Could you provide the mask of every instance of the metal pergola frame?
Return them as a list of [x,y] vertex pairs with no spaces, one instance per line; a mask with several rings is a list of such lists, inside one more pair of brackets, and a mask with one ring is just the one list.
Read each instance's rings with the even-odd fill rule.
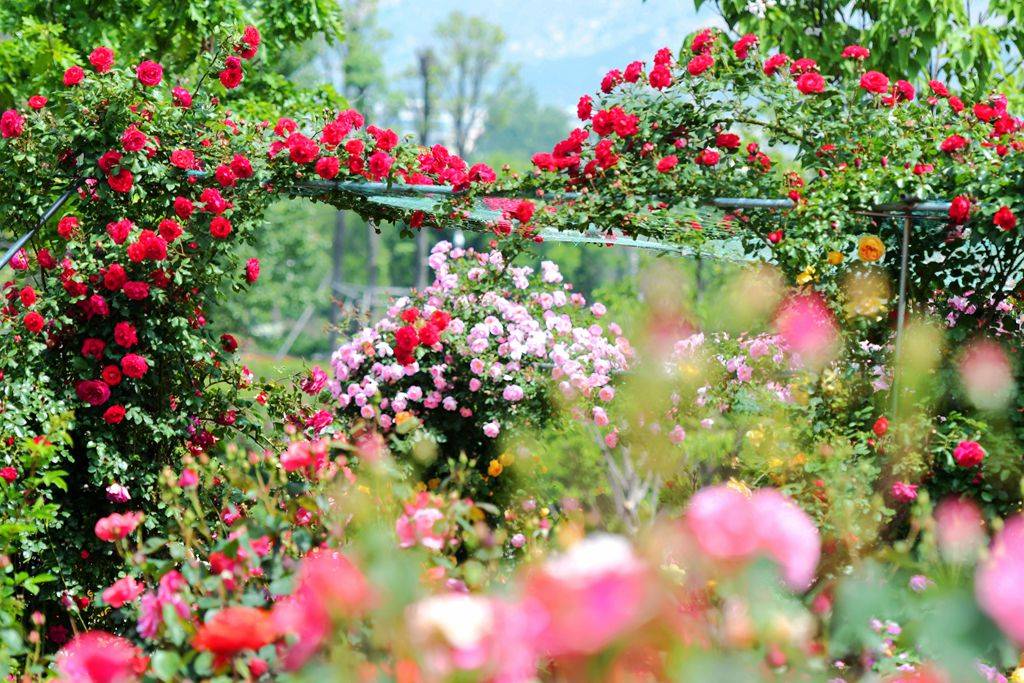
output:
[[[430,197],[459,195],[463,192],[450,186],[436,185],[409,185],[366,182],[311,180],[299,184],[301,194],[316,196],[324,193],[345,192],[362,196],[376,203],[409,209],[408,199],[402,201],[398,198],[420,197],[426,200],[419,208],[430,209],[437,201],[427,203]],[[896,359],[901,358],[906,317],[906,299],[910,234],[916,217],[945,214],[949,211],[950,202],[938,200],[918,200],[908,197],[900,202],[877,205],[870,212],[885,217],[903,217],[903,225],[900,255],[895,352]],[[701,256],[700,252],[691,248],[656,240],[631,238],[619,235],[611,236],[593,228],[585,232],[571,232],[548,229],[538,233],[544,240],[581,244],[605,244],[652,250],[677,256]],[[0,260],[0,269],[4,268],[10,261],[60,209],[85,180],[78,177],[43,214],[33,227],[11,244]],[[701,202],[706,206],[727,210],[781,210],[795,208],[795,203],[787,198],[770,199],[735,197],[715,197]],[[501,211],[487,209],[476,209],[471,220],[481,222],[501,218]],[[893,374],[893,407],[895,412],[898,405],[898,373]],[[542,196],[546,199],[569,199],[578,197],[577,192]],[[203,171],[190,171],[189,175],[204,176]]]

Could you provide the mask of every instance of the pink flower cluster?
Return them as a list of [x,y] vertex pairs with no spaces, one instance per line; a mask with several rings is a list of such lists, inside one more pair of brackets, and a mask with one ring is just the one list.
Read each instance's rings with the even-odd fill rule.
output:
[[[586,299],[564,283],[555,263],[543,262],[539,274],[529,267],[508,265],[500,252],[479,253],[442,242],[434,247],[429,260],[436,281],[422,292],[396,300],[380,322],[357,333],[333,354],[334,379],[329,385],[343,413],[369,421],[386,433],[411,414],[429,424],[430,416],[455,413],[464,420],[475,419],[485,437],[494,438],[545,397],[542,385],[552,380],[564,397],[604,403],[613,399],[612,375],[625,368],[632,351],[617,324],[600,325],[595,320],[605,309],[597,303],[588,311]],[[441,311],[448,318],[442,334],[432,334],[428,342],[405,348],[399,360],[394,341],[398,332],[410,329],[409,320],[434,320]]]

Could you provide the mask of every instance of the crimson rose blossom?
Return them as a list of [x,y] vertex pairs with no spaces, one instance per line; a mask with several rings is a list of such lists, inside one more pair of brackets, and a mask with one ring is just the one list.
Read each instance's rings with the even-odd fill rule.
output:
[[114,53],[109,47],[101,46],[94,49],[90,54],[88,58],[89,62],[98,73],[106,73],[114,66]]
[[668,172],[678,164],[678,157],[675,155],[669,155],[659,160],[657,164],[657,170],[662,173]]
[[993,223],[1001,229],[1005,231],[1009,231],[1015,228],[1017,224],[1017,218],[1010,208],[1006,206],[1001,206],[994,216]]
[[961,224],[966,223],[969,217],[972,205],[969,199],[963,195],[957,195],[952,201],[949,210],[949,216],[952,222],[956,224]]
[[809,72],[801,75],[797,81],[797,89],[804,94],[811,94],[823,92],[825,84],[824,78],[820,74],[813,72]]
[[866,60],[870,55],[870,50],[859,45],[849,45],[844,48],[841,57],[848,59],[852,59],[860,61]]
[[713,57],[709,54],[699,54],[691,59],[687,66],[688,73],[692,76],[697,76],[708,70],[714,63]]
[[229,220],[221,216],[216,216],[210,221],[209,229],[211,236],[217,239],[226,239],[232,231],[232,226]]
[[172,90],[172,98],[174,105],[183,108],[190,108],[192,103],[192,97],[188,90],[182,87],[174,87]]
[[964,149],[969,144],[967,139],[957,134],[954,134],[947,137],[940,145],[941,152],[950,153]]
[[120,405],[112,405],[106,409],[103,415],[103,420],[109,424],[117,424],[123,421],[125,414],[125,408]]
[[121,360],[121,369],[126,376],[135,379],[140,379],[148,372],[149,368],[148,364],[145,358],[137,354],[126,354]]
[[4,138],[13,138],[18,137],[22,134],[24,126],[24,118],[15,110],[11,109],[4,112],[0,117],[0,135]]
[[953,457],[958,466],[965,468],[970,468],[981,464],[986,454],[984,450],[978,442],[974,441],[961,441],[954,450]]
[[136,74],[139,81],[142,85],[149,87],[153,87],[157,85],[162,81],[163,73],[163,68],[159,63],[147,60],[140,63],[136,69]]
[[126,168],[121,168],[116,174],[108,175],[107,180],[109,185],[115,192],[124,193],[129,193],[133,185],[133,174]]
[[889,78],[884,74],[877,71],[868,71],[862,75],[860,82],[860,87],[868,92],[880,94],[885,94],[889,88]]
[[40,110],[46,106],[48,100],[45,96],[39,95],[34,95],[28,98],[28,106],[34,110]]
[[256,258],[251,258],[246,262],[245,274],[247,282],[253,284],[258,280],[260,273],[260,261]]
[[76,85],[82,81],[84,77],[84,72],[80,66],[71,66],[65,72],[63,78],[63,83],[66,87],[70,87]]
[[23,324],[27,330],[33,333],[39,333],[43,328],[45,324],[45,319],[37,312],[31,311],[25,315],[23,319]]
[[104,404],[110,397],[110,391],[109,387],[105,382],[96,380],[84,380],[77,383],[75,387],[76,393],[79,399],[88,404],[95,407]]

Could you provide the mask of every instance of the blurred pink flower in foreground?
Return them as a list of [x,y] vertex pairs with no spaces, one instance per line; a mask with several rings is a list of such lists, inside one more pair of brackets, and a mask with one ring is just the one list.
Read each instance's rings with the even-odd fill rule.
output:
[[794,590],[806,590],[812,582],[821,551],[821,543],[818,531],[810,517],[787,497],[772,489],[761,489],[748,496],[726,485],[704,488],[693,496],[687,509],[685,523],[700,548],[713,559],[728,562],[744,562],[760,554],[770,556],[779,565],[785,583]]
[[545,654],[553,657],[591,654],[604,648],[624,633],[644,622],[657,605],[656,584],[647,565],[635,553],[628,541],[622,537],[597,533],[581,541],[562,554],[554,556],[526,578],[524,594],[537,601],[543,608],[546,618],[540,641]]
[[425,492],[420,492],[411,504],[405,504],[405,513],[398,518],[395,525],[400,547],[409,548],[419,544],[431,550],[438,551],[443,548],[445,540],[445,532],[437,530],[438,522],[444,519],[444,514],[438,509],[430,505],[431,501],[429,494]]
[[787,345],[788,349],[798,354],[803,362],[813,365],[821,365],[835,353],[838,340],[838,328],[832,313],[818,293],[793,295],[781,305],[775,319],[775,326]]
[[969,500],[950,498],[941,502],[936,508],[935,513],[937,542],[941,553],[947,561],[960,563],[974,559],[987,538],[983,517],[977,506]]
[[1024,515],[1017,515],[1007,521],[1004,527],[994,538],[988,559],[981,565],[976,576],[976,594],[980,606],[1013,641],[1020,645],[1024,645],[1024,573]]
[[961,381],[969,399],[979,408],[992,410],[1004,408],[1016,390],[1010,360],[1002,346],[992,341],[983,340],[971,344],[960,358],[958,369]]
[[56,666],[62,681],[69,683],[130,683],[137,680],[139,675],[146,670],[147,661],[130,642],[120,637],[101,631],[90,631],[77,636],[56,655]]

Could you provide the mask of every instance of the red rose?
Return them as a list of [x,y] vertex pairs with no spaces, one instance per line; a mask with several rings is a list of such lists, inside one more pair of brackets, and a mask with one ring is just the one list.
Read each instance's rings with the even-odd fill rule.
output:
[[105,383],[109,386],[117,386],[122,380],[122,374],[117,365],[107,365],[101,372],[101,377],[104,383]]
[[192,214],[194,210],[194,204],[188,199],[180,196],[175,198],[173,205],[173,208],[176,215],[183,220],[187,220]]
[[418,339],[420,344],[427,347],[431,347],[439,341],[439,330],[431,324],[427,324],[420,328],[418,334]]
[[965,148],[969,144],[967,139],[957,134],[954,134],[947,137],[940,145],[940,150],[946,153],[952,153]]
[[30,307],[35,304],[37,297],[35,290],[30,286],[24,286],[19,292],[19,298],[23,306]]
[[313,140],[300,133],[297,132],[290,134],[285,143],[289,150],[289,155],[291,160],[296,163],[303,164],[312,162],[319,155],[319,147]]
[[123,289],[125,296],[130,300],[143,300],[149,297],[149,285],[140,281],[129,281],[124,284]]
[[970,201],[965,195],[957,195],[952,201],[949,210],[949,216],[952,222],[956,224],[962,224],[967,222],[971,211],[972,206]]
[[244,75],[243,69],[239,67],[237,68],[227,68],[222,70],[219,74],[219,79],[222,85],[227,89],[232,89],[237,87],[242,82]]
[[649,82],[651,86],[657,89],[663,89],[671,86],[673,81],[670,69],[665,65],[656,65],[651,71],[649,75]]
[[56,261],[48,249],[38,249],[37,260],[40,266],[45,269],[53,269],[56,265]]
[[440,331],[444,331],[449,325],[452,316],[447,312],[438,310],[433,312],[430,317],[430,323]]
[[142,62],[137,66],[136,73],[138,79],[141,84],[148,87],[152,87],[157,85],[162,81],[163,73],[163,68],[160,64],[147,60]]
[[23,324],[28,331],[34,333],[39,333],[43,328],[45,324],[45,320],[38,312],[30,311],[23,318]]
[[134,225],[129,219],[123,219],[119,221],[110,223],[106,227],[106,231],[114,243],[120,245],[126,241],[130,233],[134,229]]
[[118,291],[123,287],[127,279],[127,275],[123,267],[119,264],[110,264],[104,273],[103,278],[103,283],[105,288],[110,291]]
[[707,28],[702,30],[695,35],[691,42],[691,52],[694,54],[700,54],[711,50],[717,38],[717,31],[711,28]]
[[63,82],[66,87],[70,87],[76,85],[82,81],[84,77],[84,71],[78,66],[72,66],[65,71],[63,78]]
[[24,125],[24,119],[16,110],[11,109],[4,112],[0,117],[0,137],[7,138],[13,138],[18,137],[22,134]]
[[789,57],[782,53],[778,53],[767,58],[764,63],[763,68],[764,73],[769,76],[773,75],[789,61]]
[[193,151],[188,149],[174,149],[169,156],[171,165],[185,170],[198,169],[200,164]]
[[970,468],[980,465],[984,459],[986,453],[977,441],[961,441],[954,450],[953,457],[958,466],[965,468]]
[[396,347],[412,348],[416,346],[419,338],[416,329],[411,325],[407,325],[400,328],[396,331]]
[[124,193],[129,193],[133,185],[133,174],[126,168],[121,168],[116,174],[108,175],[107,180],[108,184],[115,192]]
[[237,183],[237,178],[229,165],[221,164],[215,169],[214,178],[222,187],[234,187]]
[[138,263],[145,260],[161,261],[167,258],[167,242],[155,232],[151,230],[142,230],[135,242],[128,246],[127,252],[130,260],[134,263]]
[[215,188],[205,188],[200,195],[200,201],[202,202],[204,211],[218,215],[222,214],[233,205],[222,197],[220,192]]
[[232,226],[229,220],[221,216],[215,216],[210,223],[209,229],[211,236],[217,239],[226,239],[232,230]]
[[106,73],[114,66],[114,53],[110,48],[102,46],[94,49],[89,55],[88,60],[95,70],[99,73]]
[[883,94],[887,92],[889,88],[889,79],[886,75],[876,71],[868,71],[862,75],[860,82],[860,87],[869,92]]
[[340,162],[338,158],[333,156],[329,157],[322,157],[316,162],[315,169],[317,174],[321,177],[328,180],[332,179],[338,175],[340,168]]
[[846,59],[852,59],[860,61],[864,61],[870,56],[870,52],[868,49],[858,45],[849,45],[843,49],[841,56]]
[[590,118],[592,114],[592,99],[587,95],[583,95],[579,100],[577,106],[577,115],[579,119],[584,121]]
[[656,167],[659,172],[664,173],[669,171],[678,165],[678,157],[675,155],[669,155],[659,160]]
[[249,178],[253,176],[253,170],[249,159],[242,155],[235,154],[230,164],[231,169],[238,178],[245,179]]
[[692,76],[697,76],[708,70],[714,63],[713,57],[709,54],[699,54],[691,59],[687,66],[688,73]]
[[140,379],[148,372],[149,366],[145,358],[137,354],[126,354],[121,360],[121,369],[125,376],[135,379]]
[[71,215],[63,216],[58,223],[57,230],[58,235],[68,241],[72,236],[75,230],[79,225],[79,221],[77,217]]
[[248,283],[253,284],[258,280],[260,273],[260,261],[256,258],[251,258],[246,262],[245,272],[245,276]]
[[528,200],[521,200],[512,211],[511,214],[515,219],[524,224],[529,223],[535,211],[535,207],[533,203]]
[[741,60],[745,60],[749,55],[751,49],[758,44],[758,39],[756,35],[752,34],[744,34],[733,46],[733,51],[736,57]]
[[36,110],[40,110],[46,106],[48,100],[45,96],[39,95],[34,95],[28,98],[28,105],[31,109]]
[[739,148],[741,144],[741,140],[739,136],[733,133],[721,133],[716,136],[715,145],[717,147],[728,150],[735,150]]
[[695,162],[699,165],[710,166],[716,165],[720,159],[720,154],[715,150],[708,148],[699,153]]
[[174,87],[172,90],[172,97],[174,105],[183,108],[187,108],[191,107],[192,101],[192,97],[188,90],[182,87]]
[[1017,218],[1010,208],[1006,206],[1001,206],[994,216],[993,223],[1004,231],[1009,231],[1015,228],[1017,224]]
[[123,155],[115,150],[110,150],[106,152],[97,160],[97,166],[106,173],[110,173],[120,162]]
[[220,340],[222,348],[229,353],[233,353],[238,347],[237,339],[233,335],[225,333],[221,335]]
[[824,79],[820,74],[813,72],[801,74],[797,81],[797,89],[804,94],[814,94],[823,92],[825,85]]
[[622,73],[617,69],[612,69],[603,76],[600,86],[603,93],[610,93],[615,87],[623,82]]
[[388,174],[394,161],[392,157],[385,152],[381,151],[377,151],[369,157],[369,169],[371,177],[375,180],[379,181],[385,178]]
[[18,472],[14,467],[6,466],[0,469],[0,478],[7,482],[9,484],[14,482],[18,477]]
[[83,342],[81,353],[83,357],[99,360],[102,358],[106,345],[106,344],[103,340],[96,338],[86,338]]
[[784,238],[784,231],[780,229],[770,232],[767,236],[769,242],[773,244],[777,244],[781,242]]
[[114,328],[114,339],[117,344],[125,348],[130,348],[138,343],[138,340],[136,328],[129,322],[124,321],[116,324]]
[[105,382],[96,380],[84,380],[76,383],[75,390],[77,395],[80,400],[92,406],[98,406],[104,404],[110,397],[110,388]]
[[936,80],[929,80],[929,87],[935,95],[945,98],[950,96],[949,90],[946,85],[940,81]]
[[122,147],[128,152],[135,152],[143,149],[147,141],[147,136],[133,124],[128,127],[121,136]]
[[158,226],[159,235],[169,244],[174,242],[179,237],[183,234],[183,230],[178,222],[171,219],[162,219]]
[[873,425],[872,430],[877,437],[882,438],[888,431],[889,427],[889,423],[886,417],[882,416],[877,419]]
[[103,420],[109,424],[117,424],[123,421],[126,412],[124,407],[120,405],[112,405],[107,408],[103,414]]

